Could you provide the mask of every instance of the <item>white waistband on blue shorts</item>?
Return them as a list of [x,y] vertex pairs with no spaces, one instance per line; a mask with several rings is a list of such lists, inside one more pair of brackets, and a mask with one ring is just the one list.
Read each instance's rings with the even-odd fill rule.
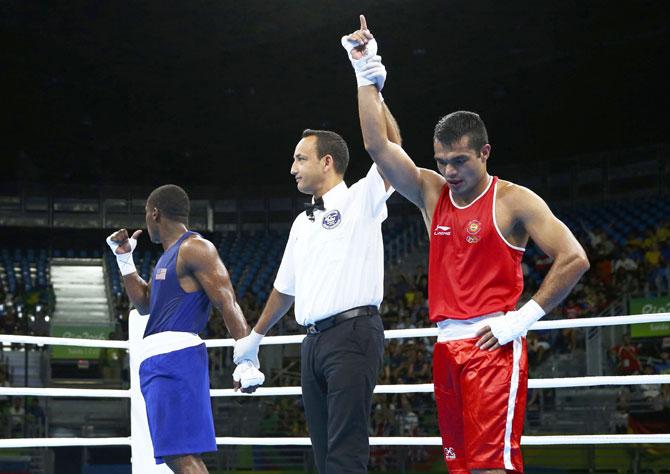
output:
[[170,331],[163,332],[152,334],[142,340],[142,344],[143,348],[141,358],[143,360],[156,355],[163,354],[199,345],[203,343],[202,339],[197,334],[186,332]]
[[476,338],[478,330],[487,325],[487,320],[492,317],[503,315],[505,312],[499,311],[469,319],[445,319],[437,323],[438,331],[438,337],[437,342],[443,342],[462,339]]

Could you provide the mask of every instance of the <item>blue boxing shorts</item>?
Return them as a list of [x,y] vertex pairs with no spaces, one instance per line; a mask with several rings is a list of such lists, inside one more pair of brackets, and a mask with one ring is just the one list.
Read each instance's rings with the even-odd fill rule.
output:
[[189,333],[171,332],[164,332],[151,335],[144,339],[145,350],[140,369],[140,381],[142,394],[145,400],[149,429],[153,446],[156,464],[162,464],[164,456],[174,456],[203,453],[217,450],[211,405],[207,350],[205,345],[197,335]]

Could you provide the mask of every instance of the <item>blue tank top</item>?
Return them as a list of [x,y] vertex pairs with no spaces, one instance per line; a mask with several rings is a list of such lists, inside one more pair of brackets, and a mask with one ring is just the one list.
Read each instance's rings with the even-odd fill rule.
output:
[[145,330],[144,337],[157,333],[167,331],[175,331],[195,333],[199,333],[205,329],[210,314],[211,304],[208,297],[204,291],[186,292],[181,288],[176,269],[177,259],[181,245],[189,236],[198,234],[194,232],[187,231],[171,246],[165,251],[158,261],[153,271],[150,298],[150,316]]

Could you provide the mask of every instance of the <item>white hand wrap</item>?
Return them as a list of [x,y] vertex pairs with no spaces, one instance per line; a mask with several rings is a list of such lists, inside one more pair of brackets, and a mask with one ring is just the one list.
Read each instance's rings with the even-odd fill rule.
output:
[[238,364],[232,376],[234,381],[240,383],[243,390],[250,387],[262,385],[265,380],[264,374],[254,366],[252,362],[248,360],[244,360]]
[[364,51],[364,55],[359,59],[354,59],[352,56],[352,52],[356,47],[361,46],[359,42],[351,40],[347,36],[343,36],[341,40],[342,47],[346,50],[355,72],[357,81],[357,86],[359,87],[367,85],[376,85],[380,91],[381,90],[376,82],[365,77],[362,71],[369,59],[376,57],[378,48],[376,40],[372,39],[368,42]]
[[381,60],[381,56],[375,55],[374,57],[370,58],[360,70],[360,74],[362,78],[375,84],[380,93],[383,88],[386,79],[387,73],[386,69]]
[[137,240],[134,238],[129,238],[129,243],[131,247],[130,252],[118,254],[116,251],[120,244],[111,240],[113,234],[107,237],[106,242],[116,257],[118,266],[122,276],[128,275],[137,272],[132,256],[132,254],[137,245]]
[[264,336],[257,333],[252,329],[251,333],[247,336],[236,341],[234,345],[233,360],[235,364],[240,364],[243,360],[251,361],[257,369],[260,366],[258,357],[259,345]]
[[538,303],[531,299],[523,306],[518,310],[508,312],[504,315],[492,318],[488,322],[491,331],[498,340],[499,345],[503,345],[517,338],[525,336],[529,328],[545,314],[545,312]]

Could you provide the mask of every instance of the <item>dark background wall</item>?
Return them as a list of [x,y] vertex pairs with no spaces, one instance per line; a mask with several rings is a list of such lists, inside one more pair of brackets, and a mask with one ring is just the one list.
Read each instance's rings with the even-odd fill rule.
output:
[[362,148],[355,104],[355,80],[338,38],[358,27],[358,13],[366,13],[389,73],[384,95],[401,124],[407,149],[420,165],[432,167],[432,126],[444,114],[457,109],[476,110],[487,122],[494,151],[491,163],[555,161],[569,156],[667,142],[667,80],[661,70],[667,59],[669,31],[667,1],[483,1],[335,0],[272,2],[259,0],[91,2],[78,0],[29,2],[9,0],[0,4],[1,121],[1,182],[5,188],[24,182],[73,186],[109,184],[152,185],[173,182],[188,186],[208,185],[224,191],[240,186],[252,195],[256,185],[294,188],[288,174],[294,147],[303,128],[330,128],[345,135],[353,151],[350,179],[361,177],[370,163]]

